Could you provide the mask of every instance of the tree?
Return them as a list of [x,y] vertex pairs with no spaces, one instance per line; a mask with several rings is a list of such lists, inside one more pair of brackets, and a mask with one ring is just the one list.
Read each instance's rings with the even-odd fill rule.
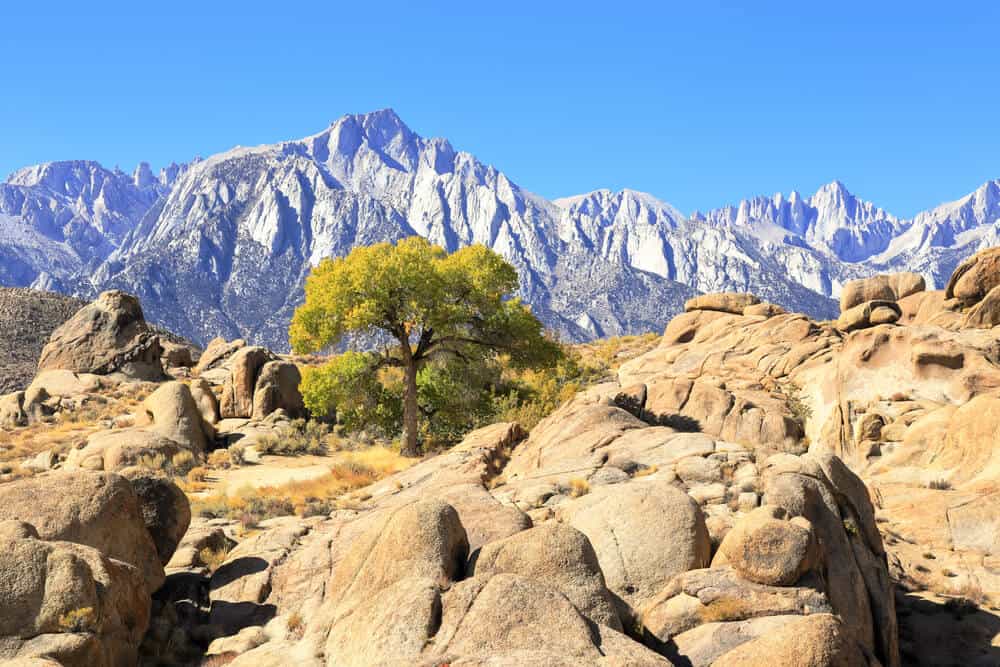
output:
[[451,254],[420,237],[411,237],[394,244],[385,243],[357,248],[345,257],[320,261],[306,280],[304,304],[296,309],[289,331],[293,349],[299,353],[312,352],[340,343],[347,334],[362,334],[393,343],[368,356],[370,362],[364,373],[374,374],[387,365],[403,369],[403,427],[401,451],[405,455],[418,456],[418,374],[430,361],[447,359],[467,364],[479,364],[502,353],[511,365],[525,367],[551,365],[561,356],[560,346],[546,337],[540,322],[525,304],[512,296],[518,285],[517,270],[499,255],[481,245],[468,246]]

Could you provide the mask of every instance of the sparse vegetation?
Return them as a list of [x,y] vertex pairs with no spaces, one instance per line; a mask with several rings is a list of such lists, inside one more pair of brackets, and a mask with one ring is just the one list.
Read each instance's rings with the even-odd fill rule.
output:
[[587,480],[580,478],[570,480],[569,485],[569,495],[574,498],[586,495],[590,490],[590,486]]
[[332,434],[331,428],[328,424],[315,420],[296,419],[290,423],[290,427],[280,434],[270,434],[260,437],[255,445],[259,454],[268,454],[290,456],[309,454],[314,455],[325,455],[328,449],[328,440]]
[[363,450],[338,452],[328,474],[315,479],[293,482],[278,486],[254,487],[247,485],[231,493],[219,492],[192,501],[192,513],[207,518],[226,518],[239,521],[248,529],[269,518],[292,515],[307,516],[327,514],[336,509],[356,507],[366,499],[363,494],[351,496],[351,494],[376,481],[408,467],[413,461],[386,447],[371,447]]
[[59,628],[65,632],[86,632],[95,631],[97,624],[97,615],[92,607],[83,607],[66,612],[59,617]]
[[212,573],[225,562],[229,550],[225,548],[219,548],[205,547],[198,551],[198,561]]
[[935,490],[948,490],[952,488],[951,483],[947,479],[943,478],[938,478],[930,480],[926,483],[927,488]]

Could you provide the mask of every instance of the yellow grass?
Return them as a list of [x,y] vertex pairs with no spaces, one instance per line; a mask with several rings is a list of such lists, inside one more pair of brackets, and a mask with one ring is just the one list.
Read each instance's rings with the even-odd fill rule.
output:
[[362,489],[374,482],[405,469],[414,463],[414,459],[403,457],[395,450],[384,447],[372,447],[362,450],[338,452],[330,458],[329,473],[320,477],[280,485],[255,488],[248,485],[231,492],[219,492],[193,501],[194,514],[227,517],[240,520],[248,528],[258,521],[275,516],[294,514],[304,516],[327,513],[339,508],[355,508],[369,497]]

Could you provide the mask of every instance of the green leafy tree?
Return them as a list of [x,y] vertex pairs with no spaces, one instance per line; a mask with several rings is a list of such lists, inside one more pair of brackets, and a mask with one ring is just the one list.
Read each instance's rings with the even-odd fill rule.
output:
[[521,367],[545,366],[556,362],[562,353],[558,344],[546,337],[541,324],[527,306],[512,296],[518,285],[517,271],[499,255],[479,244],[450,253],[420,237],[411,237],[394,244],[384,243],[356,249],[345,257],[324,260],[312,270],[305,287],[305,302],[296,310],[289,330],[293,349],[298,352],[312,352],[334,345],[350,333],[380,336],[394,343],[369,356],[364,374],[370,376],[386,366],[403,369],[403,423],[401,453],[419,456],[418,432],[419,408],[418,373],[435,360],[448,360],[474,366],[504,355],[511,365]]

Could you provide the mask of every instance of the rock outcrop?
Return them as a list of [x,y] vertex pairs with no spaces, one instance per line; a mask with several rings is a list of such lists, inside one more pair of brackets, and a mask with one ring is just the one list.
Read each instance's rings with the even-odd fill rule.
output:
[[85,306],[54,331],[41,353],[38,364],[39,371],[58,369],[101,375],[116,373],[132,378],[159,379],[163,373],[160,358],[162,351],[158,337],[146,323],[139,301],[134,297],[119,291],[104,292],[93,302]]
[[841,292],[840,303],[840,308],[843,312],[863,303],[871,301],[890,301],[895,302],[912,295],[922,292],[927,288],[923,276],[915,273],[904,272],[885,275],[878,275],[868,278],[853,280],[846,283]]

